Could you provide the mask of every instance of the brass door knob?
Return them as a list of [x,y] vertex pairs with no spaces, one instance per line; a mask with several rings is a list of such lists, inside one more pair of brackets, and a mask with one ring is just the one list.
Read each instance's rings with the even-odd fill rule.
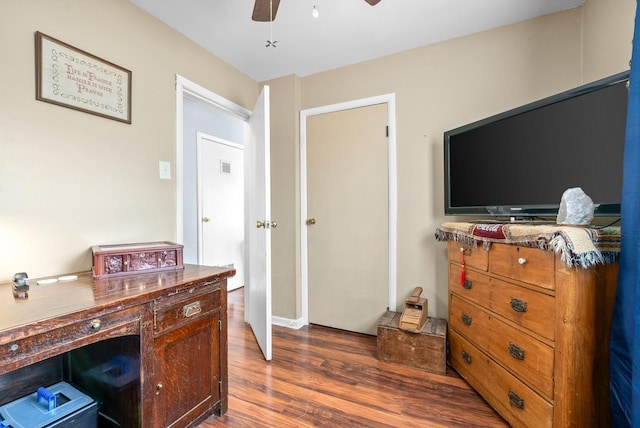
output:
[[310,218],[306,220],[306,225],[312,225],[316,224],[316,222],[315,218]]
[[203,217],[202,221],[205,222],[209,222],[210,220],[210,218],[208,217]]
[[263,221],[257,221],[256,226],[258,228],[263,228],[267,229],[271,228],[275,228],[277,227],[277,223],[276,221],[272,221],[267,220]]

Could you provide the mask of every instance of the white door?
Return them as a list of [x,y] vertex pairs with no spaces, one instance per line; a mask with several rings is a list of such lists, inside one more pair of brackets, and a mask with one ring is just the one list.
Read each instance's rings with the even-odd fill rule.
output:
[[197,174],[199,231],[198,244],[198,263],[203,265],[231,267],[236,268],[236,274],[228,279],[228,291],[244,286],[244,160],[243,147],[238,144],[200,132],[197,132]]
[[272,340],[271,269],[271,230],[274,225],[270,216],[270,134],[269,87],[265,85],[248,121],[249,127],[248,140],[245,145],[245,229],[246,261],[245,318],[250,325],[266,360],[272,360]]
[[307,229],[308,249],[309,322],[361,333],[376,335],[378,321],[388,308],[389,249],[388,244],[389,207],[388,202],[387,109],[386,103],[313,116],[307,119],[307,215],[311,221]]

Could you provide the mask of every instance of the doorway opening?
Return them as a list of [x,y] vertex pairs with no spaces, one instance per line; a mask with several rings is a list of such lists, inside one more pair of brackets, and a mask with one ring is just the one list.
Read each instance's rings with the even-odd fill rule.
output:
[[201,132],[197,130],[197,159],[198,237],[198,264],[236,268],[236,275],[227,278],[227,290],[232,291],[244,285],[245,270],[244,263],[244,162],[243,145]]
[[236,140],[222,136],[228,140],[242,142],[244,146],[245,171],[244,200],[244,235],[245,299],[245,320],[249,323],[266,360],[271,360],[271,328],[272,324],[271,299],[271,256],[270,239],[271,227],[277,226],[270,218],[269,151],[269,86],[264,85],[252,112],[178,75],[176,80],[176,234],[178,241],[184,243],[184,258],[186,263],[197,263],[198,257],[197,251],[198,245],[197,232],[200,219],[197,214],[197,189],[195,175],[197,168],[194,150],[189,150],[187,145],[191,140],[186,127],[188,117],[185,113],[185,105],[192,100],[212,108],[225,124],[232,124],[241,137]]
[[198,212],[197,162],[197,131],[202,131],[231,142],[242,145],[245,139],[246,123],[252,112],[212,92],[205,88],[178,75],[176,79],[176,154],[175,169],[176,191],[176,240],[184,245],[184,262],[195,264],[200,263],[199,250],[199,232],[202,218]]

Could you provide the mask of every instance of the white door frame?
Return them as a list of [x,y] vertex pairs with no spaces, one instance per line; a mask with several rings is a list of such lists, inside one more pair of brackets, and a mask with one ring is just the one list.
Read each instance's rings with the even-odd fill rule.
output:
[[388,304],[389,310],[396,311],[397,275],[397,173],[396,140],[395,105],[395,93],[383,95],[303,110],[300,113],[300,184],[301,204],[300,208],[301,218],[300,226],[301,246],[301,297],[302,325],[309,325],[308,270],[308,250],[307,227],[305,223],[307,216],[307,157],[306,153],[307,143],[306,126],[308,117],[328,113],[380,104],[387,104],[388,136],[388,210],[388,230],[389,234],[388,241],[389,259],[388,276]]
[[176,238],[177,242],[183,242],[184,238],[184,212],[183,205],[184,157],[184,140],[183,136],[184,124],[184,96],[188,95],[228,112],[232,114],[246,123],[251,115],[251,111],[228,100],[201,86],[179,75],[176,75],[176,136],[175,134],[176,148],[175,173],[176,177]]

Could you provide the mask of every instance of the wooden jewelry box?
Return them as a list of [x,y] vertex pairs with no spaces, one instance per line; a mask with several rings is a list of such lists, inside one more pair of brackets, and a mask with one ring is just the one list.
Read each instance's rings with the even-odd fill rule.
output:
[[168,270],[179,270],[184,269],[183,260],[183,245],[165,241],[163,242],[155,242],[109,245],[92,246],[93,264],[93,277],[98,278],[154,272]]

